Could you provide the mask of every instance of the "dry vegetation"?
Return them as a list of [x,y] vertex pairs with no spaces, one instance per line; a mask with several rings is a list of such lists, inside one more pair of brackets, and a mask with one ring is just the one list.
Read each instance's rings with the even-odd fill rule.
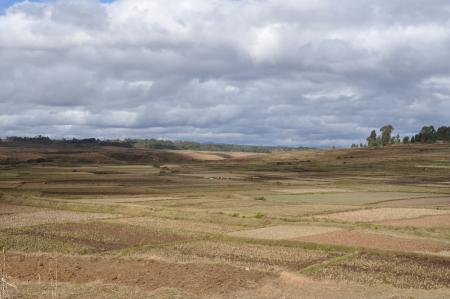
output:
[[391,255],[386,256],[378,254],[370,254],[364,253],[355,257],[342,260],[336,263],[331,264],[312,272],[315,277],[322,278],[353,281],[369,285],[379,283],[389,284],[401,288],[408,288],[412,287],[422,289],[450,288],[450,260],[419,256]]
[[302,295],[313,298],[328,297],[389,297],[393,295],[443,298],[450,297],[450,175],[446,166],[450,163],[450,145],[396,146],[374,149],[334,150],[329,151],[313,150],[254,155],[237,153],[161,151],[107,147],[22,148],[0,147],[0,247],[6,249],[6,262],[2,276],[10,284],[2,298],[50,298],[55,295],[56,276],[58,272],[58,298],[297,298]]
[[426,228],[441,227],[445,227],[450,228],[450,217],[447,215],[441,215],[437,216],[428,216],[412,219],[392,220],[379,223],[383,225],[398,226],[423,227]]
[[294,226],[282,225],[277,226],[272,226],[258,229],[241,231],[232,233],[228,235],[240,237],[260,239],[279,240],[286,240],[298,238],[306,236],[316,235],[331,232],[335,232],[341,229],[338,228],[330,227],[306,226],[300,226],[298,225]]
[[36,212],[20,213],[15,213],[7,215],[0,215],[0,228],[12,228],[23,227],[42,224],[64,222],[83,221],[97,219],[114,217],[113,215],[97,213],[90,213],[63,211],[57,211],[45,209]]
[[407,208],[379,208],[375,209],[371,209],[354,211],[331,214],[319,217],[323,218],[333,220],[348,222],[377,222],[389,220],[406,219],[415,218],[424,216],[447,215],[450,217],[450,210],[427,209],[423,209],[415,208],[417,209]]

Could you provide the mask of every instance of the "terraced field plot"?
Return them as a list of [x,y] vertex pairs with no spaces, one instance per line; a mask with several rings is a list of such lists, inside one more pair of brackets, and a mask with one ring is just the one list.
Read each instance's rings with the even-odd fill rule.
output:
[[[139,261],[93,257],[71,257],[59,256],[58,261],[59,272],[58,277],[59,283],[66,282],[71,282],[80,284],[98,281],[136,287],[146,290],[155,290],[161,288],[180,288],[180,286],[191,294],[198,295],[208,295],[224,292],[230,289],[237,290],[253,287],[262,280],[273,276],[265,272],[243,269],[227,265],[199,264],[175,264],[152,260]],[[54,279],[54,273],[50,270],[55,264],[55,258],[47,255],[30,256],[25,258],[21,255],[11,255],[9,259],[9,263],[6,270],[11,276],[20,277],[24,280],[38,282],[38,274],[42,281],[49,281]]]
[[377,204],[378,206],[389,207],[441,207],[446,208],[444,207],[450,208],[450,196],[446,195],[439,195],[441,196],[428,197],[424,197],[411,199],[407,199],[388,201]]
[[301,194],[271,195],[264,196],[269,200],[286,201],[298,201],[307,203],[326,204],[363,205],[376,203],[382,201],[386,201],[402,199],[418,198],[427,196],[427,194],[419,193],[388,192],[327,192],[323,193]]
[[223,203],[218,204],[223,207],[213,207],[217,205],[213,203],[202,209],[205,205],[193,208],[199,210],[204,210],[213,213],[217,213],[224,212],[232,214],[233,213],[237,213],[248,216],[253,216],[258,212],[268,216],[269,217],[295,217],[316,215],[317,214],[330,213],[355,209],[355,206],[343,205],[331,205],[309,204],[293,204],[285,203],[279,204],[267,202],[269,203],[260,203],[253,201],[247,206],[239,206],[239,204],[235,205],[231,204],[227,205]]
[[432,258],[420,256],[408,256],[392,255],[384,256],[376,254],[370,254],[364,253],[329,265],[314,272],[313,276],[320,278],[349,281],[355,281],[363,284],[386,283],[402,288],[408,288],[412,286],[419,289],[450,288],[450,260],[445,258]]
[[183,220],[171,219],[152,217],[137,217],[135,218],[123,218],[119,219],[105,220],[106,222],[111,223],[116,223],[140,226],[143,227],[150,227],[154,229],[165,229],[175,231],[188,231],[210,233],[223,233],[245,229],[246,226],[237,225],[195,221]]
[[293,195],[298,194],[313,194],[340,193],[352,192],[352,191],[344,189],[334,188],[309,188],[304,188],[284,189],[275,189],[271,191],[282,193]]
[[450,250],[450,243],[439,242],[432,240],[425,240],[413,238],[404,238],[392,236],[380,233],[372,233],[357,231],[340,230],[328,233],[322,233],[298,238],[298,240],[322,244],[359,247],[396,251],[415,252],[426,252],[433,253],[446,252]]
[[275,245],[253,244],[248,244],[240,242],[220,241],[200,241],[181,243],[172,246],[168,246],[157,248],[149,248],[142,251],[139,256],[143,257],[150,256],[166,259],[171,261],[227,263],[236,264],[247,267],[254,267],[265,270],[289,271],[297,271],[311,265],[342,255],[342,253],[336,252],[324,252],[317,250],[313,250]]
[[338,228],[329,227],[311,226],[295,226],[282,225],[278,226],[274,226],[251,230],[240,231],[231,233],[228,234],[231,236],[251,238],[261,239],[280,240],[285,240],[298,238],[306,236],[314,235],[318,234],[331,232],[335,232],[341,230]]
[[427,209],[421,208],[377,208],[375,209],[369,209],[337,213],[320,216],[320,218],[348,222],[378,222],[388,220],[395,220],[400,219],[415,218],[424,216],[445,215],[450,215],[450,210]]
[[90,220],[97,219],[117,217],[117,215],[103,214],[97,213],[75,212],[66,211],[44,210],[39,210],[41,211],[22,213],[17,213],[10,215],[0,215],[0,228],[14,228],[23,227],[42,224],[52,223],[69,222],[77,222]]
[[418,218],[411,219],[391,220],[381,222],[379,223],[383,225],[396,226],[404,226],[424,228],[443,227],[450,227],[450,215],[440,215],[436,216],[426,216]]
[[43,239],[54,241],[58,241],[81,246],[92,252],[114,250],[129,247],[153,245],[185,240],[192,238],[192,235],[186,234],[178,234],[168,231],[155,229],[151,227],[145,228],[133,226],[108,223],[94,222],[88,223],[75,223],[55,224],[31,227],[19,230],[11,230],[10,234],[30,237],[37,236]]

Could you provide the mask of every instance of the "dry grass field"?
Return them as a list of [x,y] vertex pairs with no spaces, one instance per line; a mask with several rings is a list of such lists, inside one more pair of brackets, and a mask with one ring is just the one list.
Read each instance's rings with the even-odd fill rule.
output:
[[450,298],[450,144],[396,146],[372,149],[354,149],[283,151],[266,154],[151,150],[108,147],[0,147],[0,247],[6,250],[1,254],[2,298],[331,298]]

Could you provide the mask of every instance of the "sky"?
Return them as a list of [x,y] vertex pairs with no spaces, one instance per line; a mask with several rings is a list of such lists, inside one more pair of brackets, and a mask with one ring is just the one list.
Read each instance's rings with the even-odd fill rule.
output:
[[423,125],[450,125],[450,2],[446,0],[282,0],[118,0],[114,1],[74,0],[13,1],[0,0],[0,136],[31,136],[40,134],[52,137],[148,138],[246,144],[331,147],[363,142],[372,130],[391,123],[400,135],[416,133]]

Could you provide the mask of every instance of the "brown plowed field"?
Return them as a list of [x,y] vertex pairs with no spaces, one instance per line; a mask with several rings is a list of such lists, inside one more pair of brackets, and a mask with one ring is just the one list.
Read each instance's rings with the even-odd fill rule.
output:
[[255,287],[266,278],[275,278],[275,275],[259,271],[247,270],[227,265],[199,264],[176,264],[157,261],[136,261],[130,260],[93,257],[80,257],[60,256],[56,258],[47,255],[39,256],[11,255],[7,257],[6,274],[21,281],[37,281],[40,275],[41,281],[51,281],[55,276],[55,266],[57,261],[58,277],[58,282],[85,283],[98,281],[142,288],[146,290],[155,290],[161,288],[178,288],[193,294],[214,294],[234,291],[245,288],[246,289]]
[[372,248],[376,249],[400,251],[415,252],[437,252],[450,250],[450,245],[448,244],[430,240],[412,239],[403,238],[380,234],[355,231],[346,231],[342,230],[333,232],[298,238],[298,240],[323,244],[327,244],[348,246]]
[[150,228],[146,228],[135,226],[105,223],[67,223],[63,224],[57,224],[33,227],[16,232],[18,234],[32,236],[39,236],[47,239],[78,244],[91,248],[95,251],[105,251],[125,248],[131,246],[135,246],[152,245],[184,240],[190,237],[168,232],[163,232]]

